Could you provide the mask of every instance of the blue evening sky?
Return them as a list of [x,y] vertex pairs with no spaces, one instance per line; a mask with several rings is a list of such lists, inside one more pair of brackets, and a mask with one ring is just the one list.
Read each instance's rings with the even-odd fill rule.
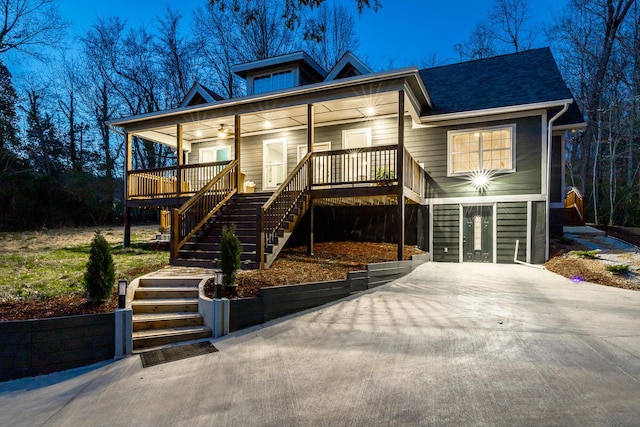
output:
[[[374,69],[381,70],[412,65],[424,66],[431,65],[431,59],[434,55],[439,63],[451,63],[459,60],[453,48],[455,44],[466,40],[472,28],[482,19],[493,4],[493,0],[381,0],[383,7],[376,13],[366,9],[361,16],[356,14],[357,32],[361,40],[359,56]],[[61,16],[72,23],[71,34],[81,35],[99,17],[119,16],[127,20],[130,25],[136,26],[140,24],[153,25],[156,17],[162,15],[167,4],[181,12],[185,18],[183,31],[187,31],[192,12],[197,7],[203,5],[206,0],[159,1],[155,0],[112,0],[108,1],[58,0]],[[551,20],[553,12],[559,10],[564,4],[564,0],[532,0],[531,4],[534,9],[534,20],[540,28]],[[355,0],[334,0],[344,4],[355,9]],[[535,41],[535,47],[547,45],[543,35]]]

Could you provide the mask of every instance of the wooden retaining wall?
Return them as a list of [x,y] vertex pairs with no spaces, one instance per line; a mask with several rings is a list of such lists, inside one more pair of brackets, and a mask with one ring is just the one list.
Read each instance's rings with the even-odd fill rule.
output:
[[105,313],[104,314],[88,315],[33,320],[0,322],[0,382],[28,376],[40,375],[82,366],[113,358],[115,353],[115,313]]
[[247,327],[257,325],[274,319],[341,299],[354,293],[370,289],[388,283],[405,275],[427,260],[427,255],[415,257],[410,261],[396,261],[372,264],[367,265],[367,269],[362,271],[348,272],[347,279],[333,281],[263,288],[259,292],[259,296],[255,298],[245,298],[230,301],[229,331],[233,332]]

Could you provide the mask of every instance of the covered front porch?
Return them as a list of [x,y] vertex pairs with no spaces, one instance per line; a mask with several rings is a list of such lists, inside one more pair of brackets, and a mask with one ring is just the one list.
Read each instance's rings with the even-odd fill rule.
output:
[[[268,265],[269,254],[278,251],[301,217],[309,212],[313,219],[313,205],[397,205],[398,259],[402,259],[404,240],[404,208],[406,203],[422,203],[425,192],[425,172],[404,145],[405,130],[410,123],[409,117],[417,115],[414,96],[406,94],[404,78],[394,81],[336,90],[319,98],[306,93],[252,102],[226,101],[132,121],[124,129],[127,150],[126,173],[125,244],[128,244],[128,221],[131,208],[150,206],[172,208],[172,259],[181,247],[236,194],[259,192],[272,194],[257,213],[255,257],[263,268]],[[144,169],[133,167],[132,146],[143,141],[163,144],[176,153],[171,165],[158,168]],[[313,224],[309,240],[309,250],[313,252]]]

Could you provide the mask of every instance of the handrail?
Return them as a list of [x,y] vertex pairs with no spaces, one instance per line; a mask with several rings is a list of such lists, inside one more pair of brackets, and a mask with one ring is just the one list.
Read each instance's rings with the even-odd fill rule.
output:
[[269,199],[259,210],[259,220],[257,250],[257,261],[260,263],[261,269],[264,265],[264,256],[267,246],[275,241],[279,229],[286,221],[291,212],[297,205],[300,199],[308,190],[310,186],[310,175],[309,170],[313,153],[307,153],[276,191]]
[[[229,161],[213,162],[145,169],[133,170],[127,172],[127,200],[142,198],[163,198],[192,195],[205,184],[207,183],[223,170],[229,163]],[[178,188],[178,176],[182,185]]]
[[238,161],[235,160],[230,163],[201,189],[178,209],[173,209],[172,214],[172,258],[177,258],[179,249],[225,204],[238,190],[235,185],[236,180],[234,175],[238,173]]

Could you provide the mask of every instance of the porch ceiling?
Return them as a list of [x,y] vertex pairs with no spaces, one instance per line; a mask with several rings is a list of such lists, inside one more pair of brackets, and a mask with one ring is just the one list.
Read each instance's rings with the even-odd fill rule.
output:
[[[378,116],[387,116],[397,114],[398,96],[396,91],[378,94],[332,100],[314,103],[316,127],[328,125],[339,122],[372,119]],[[280,130],[307,126],[307,109],[306,105],[260,111],[254,113],[241,115],[241,135],[246,135],[276,132]],[[218,131],[222,126],[229,131],[228,138],[235,132],[233,116],[225,116],[216,118],[183,123],[183,142],[186,150],[190,151],[190,144],[199,142],[219,139]],[[170,125],[132,133],[142,138],[175,147],[177,136],[177,125]]]

